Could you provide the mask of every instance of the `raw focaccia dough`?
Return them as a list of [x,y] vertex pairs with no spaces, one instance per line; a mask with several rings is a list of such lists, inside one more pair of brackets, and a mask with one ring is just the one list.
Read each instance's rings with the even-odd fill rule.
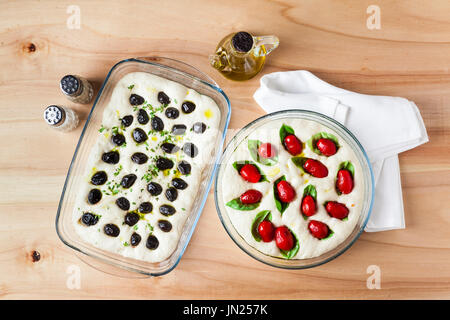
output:
[[[288,120],[275,120],[259,127],[240,143],[226,165],[223,176],[227,177],[222,181],[223,199],[224,203],[238,197],[247,190],[255,189],[261,192],[263,196],[259,207],[251,211],[240,211],[226,206],[226,210],[234,227],[247,243],[261,252],[268,255],[282,258],[283,257],[275,242],[259,242],[254,239],[251,232],[252,223],[256,215],[263,210],[270,210],[275,227],[285,225],[298,237],[300,249],[293,259],[303,259],[315,257],[333,249],[345,240],[353,230],[359,218],[363,204],[364,182],[362,171],[356,155],[350,147],[337,133],[322,125],[311,120],[295,119]],[[314,135],[321,132],[331,133],[337,138],[340,146],[336,154],[330,157],[315,154],[305,143],[302,156],[319,160],[327,167],[329,172],[327,178],[316,178],[308,174],[302,174],[300,170],[291,160],[292,156],[280,144],[279,130],[284,123],[294,129],[296,135],[302,142],[306,142]],[[275,146],[278,154],[278,163],[273,166],[266,166],[262,164],[255,163],[266,176],[269,182],[251,183],[244,181],[232,164],[237,161],[253,160],[248,149],[248,140],[258,140],[271,143]],[[275,204],[273,192],[273,182],[283,175],[296,191],[296,198],[281,215]],[[350,161],[355,168],[354,188],[350,194],[338,196],[335,187],[336,176],[340,162]],[[300,212],[300,206],[303,194],[304,188],[311,184],[317,188],[317,213],[305,220]],[[337,201],[345,204],[350,211],[347,219],[341,220],[330,217],[327,213],[323,204],[327,201]],[[334,233],[330,238],[319,240],[311,235],[308,229],[309,220],[316,220],[326,223]]]
[[[110,102],[104,111],[102,125],[97,142],[91,151],[84,183],[80,186],[73,216],[73,224],[80,237],[85,241],[99,248],[131,258],[152,262],[159,262],[168,258],[176,248],[185,222],[190,213],[201,182],[202,171],[211,159],[211,154],[217,136],[220,117],[220,111],[216,103],[210,98],[180,84],[154,75],[142,72],[126,74],[118,83],[113,90]],[[141,203],[149,201],[153,206],[153,212],[146,214],[140,214],[140,219],[133,227],[123,223],[126,212],[136,211]],[[174,177],[182,178],[189,186],[183,190],[177,190],[178,198],[172,202],[166,198],[165,192]],[[160,156],[171,159],[175,165],[172,169],[158,172],[153,178],[148,170],[154,169],[155,158]],[[116,149],[121,156],[118,164],[109,164],[102,161],[102,154]],[[108,179],[104,185],[96,186],[91,183],[91,176],[98,171],[106,171]],[[133,139],[132,132],[136,127],[144,129],[148,136],[146,143],[137,144]],[[102,200],[94,206],[88,203],[87,196],[91,189],[100,189],[102,193]],[[130,189],[125,189],[119,185],[123,176],[132,173],[138,177]],[[159,145],[168,140],[176,145],[181,149],[174,154],[165,154]],[[81,222],[80,217],[87,212],[95,214],[99,219],[95,225],[87,226]],[[153,196],[146,190],[150,180],[159,183],[164,191],[158,196]],[[181,148],[187,142],[193,143],[198,149],[198,155],[191,159]],[[107,236],[104,231],[105,224],[114,224],[120,228],[120,234],[116,237]],[[130,160],[134,152],[141,152],[147,155],[149,159],[146,164],[138,164]],[[163,120],[164,131],[152,131],[151,121],[152,116],[157,116]],[[183,160],[189,162],[192,172],[188,175],[182,175],[177,169],[177,164]],[[118,197],[126,197],[132,205],[128,211],[121,210],[115,202]],[[164,204],[169,204],[175,208],[176,213],[170,216],[163,216],[158,209]],[[150,234],[158,239],[159,245],[154,251],[146,248],[146,241]],[[138,111],[143,108],[148,113],[150,120],[147,124],[140,124],[137,120]],[[122,133],[126,140],[125,145],[116,146],[111,139],[113,133]],[[187,114],[183,112],[181,106],[184,101],[192,101],[196,106],[195,111]],[[145,99],[145,103],[137,106],[130,105],[130,94],[137,94]],[[170,134],[174,124],[183,124],[187,128],[185,134],[181,135]],[[179,110],[179,118],[169,119],[165,114],[166,107],[173,107]],[[158,220],[168,220],[172,225],[172,231],[164,232],[158,226]],[[201,121],[207,127],[203,134],[192,131],[193,124]],[[170,99],[170,105],[162,105],[158,100],[158,92],[164,92]],[[121,126],[121,118],[131,114],[134,119],[130,127]],[[133,233],[138,233],[141,237],[140,244],[131,247],[130,238]]]

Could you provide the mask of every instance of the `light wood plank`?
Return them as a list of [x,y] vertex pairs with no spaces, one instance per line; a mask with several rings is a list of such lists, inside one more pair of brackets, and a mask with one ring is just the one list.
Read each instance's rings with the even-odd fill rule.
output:
[[[3,115],[0,121],[1,148],[0,164],[0,298],[5,299],[27,298],[90,299],[104,298],[141,299],[181,298],[256,299],[376,299],[433,299],[450,298],[450,218],[448,206],[450,187],[450,74],[450,26],[448,15],[450,5],[447,0],[425,1],[376,1],[381,9],[382,29],[370,31],[366,27],[366,9],[373,1],[243,1],[235,0],[213,3],[209,1],[76,1],[81,9],[81,30],[68,30],[66,8],[75,1],[1,1],[0,6],[0,106]],[[242,29],[258,34],[276,34],[280,39],[280,46],[270,57],[262,74],[277,71],[300,69],[310,70],[326,81],[343,88],[369,94],[402,96],[417,102],[427,127],[431,142],[400,155],[407,230],[364,234],[348,252],[330,263],[313,269],[294,271],[275,269],[253,260],[240,250],[226,234],[217,216],[211,191],[205,209],[186,252],[177,268],[165,277],[147,279],[124,279],[102,273],[81,262],[57,237],[54,225],[55,214],[66,173],[82,128],[67,134],[61,134],[47,127],[41,118],[44,106],[51,104],[64,104],[74,108],[84,121],[91,107],[71,104],[58,92],[58,81],[65,73],[78,73],[93,81],[97,91],[111,66],[124,58],[153,55],[173,57],[195,66],[213,77],[230,97],[233,109],[230,129],[238,129],[264,113],[251,98],[259,83],[259,76],[247,82],[237,83],[224,79],[208,65],[208,57],[222,36]],[[372,264],[380,266],[382,273],[381,290],[368,290],[366,268]],[[81,290],[67,289],[67,269],[71,264],[81,267]],[[34,249],[41,253],[41,261],[33,263],[30,256]]]

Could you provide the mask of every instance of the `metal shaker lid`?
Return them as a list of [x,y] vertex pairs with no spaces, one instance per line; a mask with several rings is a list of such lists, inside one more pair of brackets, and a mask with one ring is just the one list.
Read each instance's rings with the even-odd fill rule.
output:
[[66,94],[71,96],[76,95],[79,90],[81,87],[81,82],[76,76],[72,75],[65,75],[60,81],[60,86],[62,91]]
[[58,106],[54,105],[49,105],[44,111],[44,119],[47,123],[48,124],[52,126],[57,126],[63,123],[65,118],[65,113],[64,109]]

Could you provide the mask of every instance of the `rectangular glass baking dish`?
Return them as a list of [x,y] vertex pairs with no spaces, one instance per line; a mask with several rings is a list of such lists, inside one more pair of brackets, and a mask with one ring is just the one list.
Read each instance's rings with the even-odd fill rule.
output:
[[[56,218],[56,231],[63,243],[77,251],[80,258],[92,266],[105,272],[127,276],[140,274],[146,276],[160,276],[173,270],[180,260],[189,242],[202,211],[215,174],[222,149],[231,114],[231,109],[229,100],[225,94],[212,79],[195,68],[180,61],[161,57],[129,58],[114,65],[108,74],[99,92],[85,124],[72,159],[61,195]],[[117,82],[125,75],[132,72],[147,72],[179,83],[200,93],[211,97],[217,104],[221,112],[219,128],[211,158],[202,174],[200,187],[190,213],[184,225],[180,239],[175,250],[169,258],[159,263],[151,263],[121,256],[95,247],[83,241],[76,232],[72,224],[72,217],[76,198],[77,186],[84,178],[90,150],[96,142],[104,111],[109,102],[113,90]]]

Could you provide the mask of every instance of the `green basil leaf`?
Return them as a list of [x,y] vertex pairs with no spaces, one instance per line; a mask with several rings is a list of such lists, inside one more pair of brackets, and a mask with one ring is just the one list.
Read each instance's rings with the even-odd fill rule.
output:
[[291,230],[289,229],[292,234],[294,238],[295,243],[293,248],[292,249],[288,251],[282,250],[280,250],[281,254],[287,259],[292,259],[298,253],[300,246],[299,241],[295,233]]
[[303,167],[304,163],[309,159],[305,157],[296,156],[298,157],[292,157],[291,159],[294,164],[300,169],[302,173],[306,173]]
[[324,238],[319,240],[325,240],[330,238],[334,235],[334,231],[330,229],[329,230],[329,234]]
[[260,203],[249,204],[245,204],[241,202],[240,198],[238,197],[226,203],[226,205],[234,209],[244,211],[250,211],[256,209],[259,205]]
[[280,135],[281,145],[284,145],[284,140],[286,136],[293,134],[295,135],[295,132],[292,127],[291,127],[287,125],[283,124],[280,129],[279,134]]
[[248,140],[248,149],[252,158],[253,158],[256,162],[259,157],[258,153],[258,149],[261,143],[259,140]]
[[316,146],[317,141],[323,138],[331,140],[335,143],[336,147],[336,150],[338,150],[340,146],[337,138],[333,135],[329,133],[324,132],[320,132],[312,136],[307,142],[307,144],[312,151],[319,155],[323,155],[320,151]]
[[282,215],[289,205],[289,203],[285,203],[280,200],[278,196],[277,187],[276,189],[277,184],[281,181],[286,181],[285,176],[283,176],[279,178],[273,183],[273,188],[274,198],[275,204],[277,209],[280,213]]
[[278,161],[278,157],[276,156],[272,158],[263,158],[259,156],[258,149],[261,144],[262,144],[261,141],[257,140],[248,140],[248,149],[252,159],[258,163],[268,166],[270,166],[275,165]]
[[315,199],[313,200],[317,200],[317,192],[315,186],[311,185],[308,185],[304,190],[303,194],[303,198],[308,195],[310,195]]
[[240,171],[244,165],[249,164],[250,164],[256,167],[261,176],[260,180],[257,182],[268,182],[268,180],[261,170],[254,162],[245,160],[246,161],[237,161],[233,163],[233,167],[238,171],[238,174],[240,174]]
[[262,241],[258,231],[258,227],[261,222],[265,220],[271,221],[272,220],[272,216],[270,210],[264,210],[260,212],[259,212],[254,219],[251,228],[251,232],[254,239],[258,242]]
[[353,178],[354,178],[355,170],[353,165],[350,161],[346,161],[344,162],[343,162],[339,165],[338,170],[344,169],[349,171],[351,173],[352,177]]

